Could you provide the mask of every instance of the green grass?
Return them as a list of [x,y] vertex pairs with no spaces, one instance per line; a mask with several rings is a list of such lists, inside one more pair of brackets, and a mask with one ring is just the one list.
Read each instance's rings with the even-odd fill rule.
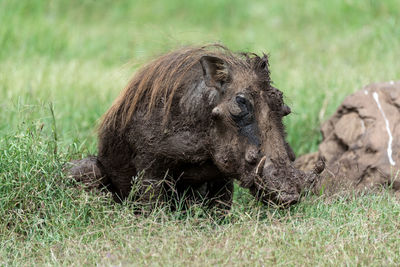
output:
[[108,197],[82,191],[62,174],[62,166],[70,160],[96,153],[96,125],[100,116],[104,113],[138,67],[155,56],[182,45],[221,42],[234,50],[269,52],[273,82],[283,91],[294,113],[286,121],[289,141],[297,154],[315,151],[320,140],[319,125],[332,114],[345,96],[372,82],[395,80],[400,78],[400,3],[396,1],[338,1],[246,1],[242,0],[184,1],[24,1],[0,0],[0,265],[199,265],[397,265],[400,261],[400,201],[388,192],[360,196],[306,197],[303,202],[288,210],[278,210],[255,203],[245,190],[237,190],[232,211],[224,221],[218,221],[200,208],[194,208],[189,215],[160,209],[147,216],[136,216],[130,203],[114,204]]

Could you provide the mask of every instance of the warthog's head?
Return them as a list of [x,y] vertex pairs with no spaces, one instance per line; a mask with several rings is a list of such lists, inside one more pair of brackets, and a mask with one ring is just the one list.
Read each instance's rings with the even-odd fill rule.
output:
[[213,109],[211,114],[212,118],[211,144],[214,161],[220,170],[239,179],[243,187],[249,188],[253,195],[263,202],[271,201],[285,206],[296,203],[299,199],[301,192],[312,184],[324,168],[324,164],[320,161],[311,173],[305,173],[295,168],[293,164],[295,156],[292,150],[286,141],[282,118],[291,112],[290,108],[284,104],[281,91],[271,85],[267,55],[260,57],[253,55],[239,64],[233,64],[222,58],[211,56],[202,56],[201,61],[205,82],[208,86],[216,88],[218,92],[218,103]]

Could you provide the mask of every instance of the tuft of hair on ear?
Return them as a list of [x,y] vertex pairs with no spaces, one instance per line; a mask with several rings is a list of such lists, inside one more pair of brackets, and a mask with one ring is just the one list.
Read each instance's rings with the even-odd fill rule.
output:
[[262,88],[269,89],[271,85],[272,82],[270,78],[269,62],[268,55],[264,53],[263,54],[262,58],[257,55],[256,55],[251,59],[252,67],[258,76],[260,80],[260,84]]
[[262,72],[266,72],[269,76],[270,73],[269,70],[269,63],[268,54],[267,56],[264,52],[262,57],[257,56],[255,59],[254,66],[255,69]]
[[216,79],[220,81],[227,81],[229,78],[228,69],[224,63],[220,62],[216,64],[217,70],[216,68],[215,79]]

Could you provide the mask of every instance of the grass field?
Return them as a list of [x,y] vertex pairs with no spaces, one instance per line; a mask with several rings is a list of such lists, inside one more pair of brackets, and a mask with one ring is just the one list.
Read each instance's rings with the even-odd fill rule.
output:
[[397,0],[343,1],[220,0],[212,1],[78,1],[0,0],[0,265],[172,265],[176,266],[239,265],[394,265],[400,265],[400,201],[388,192],[358,196],[309,196],[301,203],[287,210],[279,210],[257,204],[245,190],[236,190],[232,212],[223,221],[217,220],[199,207],[186,214],[159,209],[148,216],[133,215],[131,203],[115,204],[109,198],[80,190],[62,174],[62,166],[70,160],[96,153],[96,127],[99,117],[104,113],[138,67],[158,55],[182,45],[220,42],[235,50],[269,53],[273,81],[283,92],[294,113],[286,120],[289,141],[297,155],[316,150],[320,140],[319,125],[332,114],[345,96],[372,82],[400,79],[400,4]]

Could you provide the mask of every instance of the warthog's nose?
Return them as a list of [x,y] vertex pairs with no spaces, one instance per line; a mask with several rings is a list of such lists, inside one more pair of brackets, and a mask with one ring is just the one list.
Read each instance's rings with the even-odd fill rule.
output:
[[298,202],[300,198],[301,192],[309,190],[312,186],[319,178],[318,174],[323,171],[325,166],[323,161],[319,161],[311,172],[307,173],[295,168],[292,162],[281,158],[273,159],[264,156],[259,161],[255,169],[256,176],[255,181],[255,188],[257,192],[256,194],[258,198],[264,202],[268,202],[271,201],[277,204],[287,207]]

